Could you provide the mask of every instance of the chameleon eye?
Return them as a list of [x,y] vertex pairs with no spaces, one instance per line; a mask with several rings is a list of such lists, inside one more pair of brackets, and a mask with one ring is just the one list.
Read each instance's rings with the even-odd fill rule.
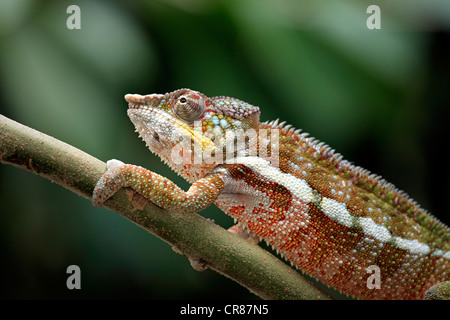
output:
[[183,120],[188,121],[193,121],[199,118],[204,112],[206,108],[204,99],[200,97],[200,98],[195,99],[188,97],[183,96],[178,99],[173,108],[176,115]]

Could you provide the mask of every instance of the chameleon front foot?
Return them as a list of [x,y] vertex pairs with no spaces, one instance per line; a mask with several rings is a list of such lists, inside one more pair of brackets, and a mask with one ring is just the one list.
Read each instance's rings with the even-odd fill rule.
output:
[[164,209],[180,212],[198,212],[204,209],[217,199],[225,184],[225,172],[219,172],[210,174],[192,184],[189,190],[185,192],[168,179],[158,174],[138,166],[124,163],[114,159],[107,162],[107,170],[97,183],[93,193],[92,201],[94,206],[100,207],[121,188],[129,187],[146,199],[158,206]]
[[123,183],[122,179],[120,177],[119,170],[124,164],[121,160],[112,159],[107,162],[107,170],[97,183],[94,189],[92,200],[93,206],[99,207],[103,206],[104,202],[110,198],[113,195],[122,187]]

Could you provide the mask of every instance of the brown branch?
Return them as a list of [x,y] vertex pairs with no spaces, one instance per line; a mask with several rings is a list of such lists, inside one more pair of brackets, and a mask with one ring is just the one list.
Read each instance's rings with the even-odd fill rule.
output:
[[[184,255],[193,259],[201,259],[207,262],[210,268],[238,282],[260,297],[267,299],[329,299],[327,295],[312,285],[297,272],[265,250],[234,235],[197,214],[185,214],[164,210],[148,202],[142,211],[134,208],[127,195],[126,189],[122,189],[105,204],[106,207],[120,214],[168,243]],[[95,185],[106,169],[105,163],[67,144],[0,115],[0,161],[32,172],[48,179],[90,200]]]

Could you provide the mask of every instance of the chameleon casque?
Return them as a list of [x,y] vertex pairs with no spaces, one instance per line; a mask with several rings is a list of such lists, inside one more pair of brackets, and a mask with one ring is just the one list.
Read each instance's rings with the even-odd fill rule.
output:
[[[274,121],[260,123],[260,108],[236,99],[222,96],[210,98],[199,92],[186,89],[181,89],[170,93],[145,95],[129,94],[124,97],[129,104],[128,115],[148,147],[175,171],[192,184],[186,193],[171,181],[151,171],[115,160],[108,161],[108,170],[98,182],[93,195],[93,205],[100,206],[120,188],[130,187],[150,201],[165,209],[186,212],[199,212],[213,203],[238,222],[238,226],[259,240],[264,239],[295,267],[343,293],[359,299],[422,299],[427,289],[439,287],[450,280],[450,229],[424,210],[404,193],[378,176],[351,164],[327,145],[288,125]],[[369,274],[365,268],[376,266],[380,269],[381,285],[379,289],[369,289],[367,285]]]

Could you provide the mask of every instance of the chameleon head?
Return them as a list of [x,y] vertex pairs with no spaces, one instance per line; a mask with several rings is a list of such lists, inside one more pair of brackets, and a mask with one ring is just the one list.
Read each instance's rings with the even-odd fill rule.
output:
[[[224,162],[227,133],[254,127],[256,129],[259,123],[259,108],[235,99],[224,97],[218,97],[210,98],[199,92],[187,89],[181,89],[165,94],[151,94],[147,95],[127,94],[124,99],[129,103],[128,115],[139,133],[151,151],[157,154],[176,171],[186,177],[186,172],[195,172],[202,175],[217,165],[219,160]],[[181,162],[173,158],[181,155]]]

